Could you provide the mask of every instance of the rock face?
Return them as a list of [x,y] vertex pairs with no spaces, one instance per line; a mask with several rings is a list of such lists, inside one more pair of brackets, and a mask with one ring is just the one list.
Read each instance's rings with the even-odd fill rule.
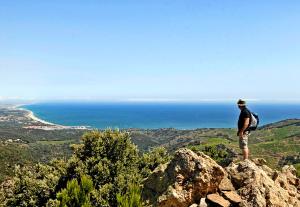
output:
[[296,176],[296,172],[293,166],[287,166],[283,168],[282,172],[274,171],[266,166],[264,165],[258,166],[253,162],[246,160],[247,161],[240,162],[236,164],[232,163],[227,169],[232,181],[236,187],[237,191],[241,197],[247,204],[247,206],[255,206],[259,207],[272,206],[278,206],[282,207],[289,206],[300,206],[300,191],[299,180]]
[[143,197],[148,200],[151,205],[161,207],[218,206],[239,206],[254,207],[276,206],[285,207],[300,206],[300,182],[296,175],[295,169],[291,166],[285,166],[281,172],[273,170],[266,166],[265,160],[254,160],[254,162],[247,160],[236,163],[231,163],[225,170],[209,157],[202,153],[195,153],[188,149],[183,148],[176,152],[174,158],[168,163],[164,165],[160,165],[144,182]]
[[230,202],[229,201],[225,199],[221,196],[219,194],[215,193],[216,194],[209,194],[207,197],[208,200],[213,203],[213,205],[217,206],[228,207],[230,206]]
[[217,192],[219,185],[225,174],[225,170],[209,157],[202,153],[197,154],[188,149],[183,148],[177,151],[173,159],[167,164],[161,166],[154,171],[144,183],[145,194],[156,206],[165,207],[183,207],[192,205],[194,203],[200,203],[201,198],[206,196],[208,194]]

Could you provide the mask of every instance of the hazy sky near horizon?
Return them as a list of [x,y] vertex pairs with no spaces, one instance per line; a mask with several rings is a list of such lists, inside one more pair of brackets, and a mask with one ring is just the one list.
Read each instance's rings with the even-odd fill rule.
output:
[[44,100],[66,100],[70,99],[101,100],[192,100],[210,99],[225,100],[240,98],[267,100],[300,100],[300,1],[260,0],[249,1],[229,0],[180,0],[135,0],[105,0],[47,0],[11,0],[0,2],[0,99],[14,98]]

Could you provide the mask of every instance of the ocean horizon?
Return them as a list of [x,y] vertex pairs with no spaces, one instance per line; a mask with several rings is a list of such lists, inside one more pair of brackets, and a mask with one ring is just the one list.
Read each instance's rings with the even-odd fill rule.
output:
[[[132,128],[149,129],[168,128],[185,129],[208,128],[235,128],[239,114],[239,110],[235,103],[139,103],[83,103],[77,102],[73,103],[39,103],[22,106],[24,108],[33,112],[36,117],[51,123],[68,126],[87,126],[100,129],[111,128],[116,128],[125,129]],[[247,106],[251,111],[258,114],[260,118],[260,126],[287,119],[300,118],[300,104],[274,103],[276,104],[260,103],[254,103]]]

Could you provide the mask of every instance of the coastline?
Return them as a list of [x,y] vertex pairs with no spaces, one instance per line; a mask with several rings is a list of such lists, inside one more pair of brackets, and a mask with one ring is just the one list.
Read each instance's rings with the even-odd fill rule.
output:
[[12,108],[25,112],[25,117],[36,122],[44,124],[46,126],[39,126],[41,125],[35,126],[35,125],[23,127],[25,128],[36,129],[49,130],[53,130],[70,129],[83,129],[85,130],[90,128],[86,126],[67,126],[54,123],[44,120],[36,116],[33,111],[30,110],[23,107],[25,105],[16,105],[12,107]]
[[[26,115],[26,117],[37,122],[39,122],[47,125],[56,126],[62,126],[64,125],[60,125],[46,121],[37,117],[33,112],[27,109],[18,107],[18,109],[22,110],[23,111],[27,112]],[[63,126],[66,127],[68,126]]]
[[[76,122],[80,124],[85,123],[92,125],[91,126],[77,125],[73,123],[73,125],[68,122],[62,122],[62,124],[57,124],[54,120],[61,121],[61,118],[53,120],[54,122],[43,120],[43,118],[38,117],[38,114],[36,114],[31,110],[35,110],[35,108],[30,106],[33,104],[39,104],[37,103],[28,103],[26,104],[21,104],[9,105],[11,106],[6,108],[17,110],[21,110],[19,114],[23,117],[25,125],[24,126],[28,128],[38,129],[43,128],[49,128],[58,129],[62,128],[67,129],[81,128],[92,129],[92,128],[99,129],[104,129],[108,127],[103,127],[95,125],[87,119],[82,122]],[[121,116],[121,118],[115,119],[109,119],[114,116],[105,116],[108,114],[102,113],[96,114],[97,111],[101,112],[106,110],[102,110],[101,106],[96,112],[92,114],[93,116],[97,115],[96,118],[101,117],[101,119],[107,118],[107,122],[112,121],[119,121],[126,124],[122,127],[116,127],[114,128],[127,129],[152,129],[171,128],[185,130],[192,130],[202,128],[235,128],[235,125],[229,126],[220,126],[217,124],[222,123],[217,119],[221,117],[210,118],[208,115],[208,122],[210,126],[201,126],[202,122],[205,123],[206,119],[199,119],[197,123],[199,122],[199,126],[193,127],[195,124],[191,122],[193,126],[180,127],[173,126],[171,121],[169,126],[161,126],[159,120],[163,124],[165,119],[158,119],[158,125],[155,121],[155,127],[152,127],[153,122],[146,122],[140,125],[144,126],[129,127],[132,125],[126,125],[127,121],[131,123],[138,123],[135,119],[131,119],[123,118],[125,116]],[[288,110],[281,112],[281,110],[276,120],[273,116],[273,120],[270,119],[262,113],[261,114],[262,122],[260,125],[262,127],[266,125],[282,121],[288,119],[294,119],[300,116],[299,110],[300,106],[290,108],[286,107],[278,106],[274,108],[270,107],[268,109],[264,106],[262,107],[260,106],[259,110],[255,110],[258,114],[263,111],[267,116],[270,112],[274,113],[275,110],[279,108],[279,109],[284,108]],[[54,116],[56,111],[52,111],[52,109],[47,107],[42,110],[39,109],[35,112],[43,112],[45,118],[48,118],[47,114],[51,114],[51,118],[53,114]],[[71,110],[70,113],[72,113],[73,119],[82,121],[80,116],[76,117],[76,110],[74,111]],[[293,111],[293,116],[289,116],[291,109],[296,112],[297,108],[298,112],[295,116]],[[226,118],[227,114],[226,113],[220,118],[225,117],[223,123],[225,123],[228,119]],[[138,119],[139,123],[145,120],[147,120],[147,117],[143,118]],[[196,122],[195,117],[193,116],[189,116],[189,119],[193,119],[192,121]],[[223,109],[223,105],[220,105],[220,109],[224,110],[228,110],[226,107]],[[137,110],[131,110],[130,113],[135,113]],[[176,116],[176,107],[173,111]],[[181,116],[177,116],[178,120],[180,120]],[[203,114],[199,113],[196,118]],[[234,118],[230,118],[231,121],[237,117],[232,117]],[[281,113],[287,115],[282,117]],[[134,104],[134,109],[138,108]],[[199,107],[192,110],[196,111]],[[95,107],[91,108],[91,109],[95,110]],[[85,109],[90,109],[89,107]],[[132,109],[132,107],[128,109]],[[157,110],[153,112],[157,112]],[[127,107],[127,105],[124,106]],[[149,109],[152,110],[152,108]],[[185,116],[182,117],[185,118]]]

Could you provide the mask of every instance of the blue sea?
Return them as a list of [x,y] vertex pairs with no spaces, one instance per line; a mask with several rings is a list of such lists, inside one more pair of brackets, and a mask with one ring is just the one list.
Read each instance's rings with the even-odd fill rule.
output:
[[[110,128],[142,128],[146,129],[165,128],[190,129],[201,128],[232,128],[236,127],[236,123],[239,115],[239,110],[235,103],[41,103],[37,104],[27,105],[24,108],[31,110],[36,116],[44,120],[57,124],[69,126],[88,126],[101,129]],[[286,119],[295,118],[300,118],[300,104],[250,104],[249,109],[258,114],[262,125]]]

